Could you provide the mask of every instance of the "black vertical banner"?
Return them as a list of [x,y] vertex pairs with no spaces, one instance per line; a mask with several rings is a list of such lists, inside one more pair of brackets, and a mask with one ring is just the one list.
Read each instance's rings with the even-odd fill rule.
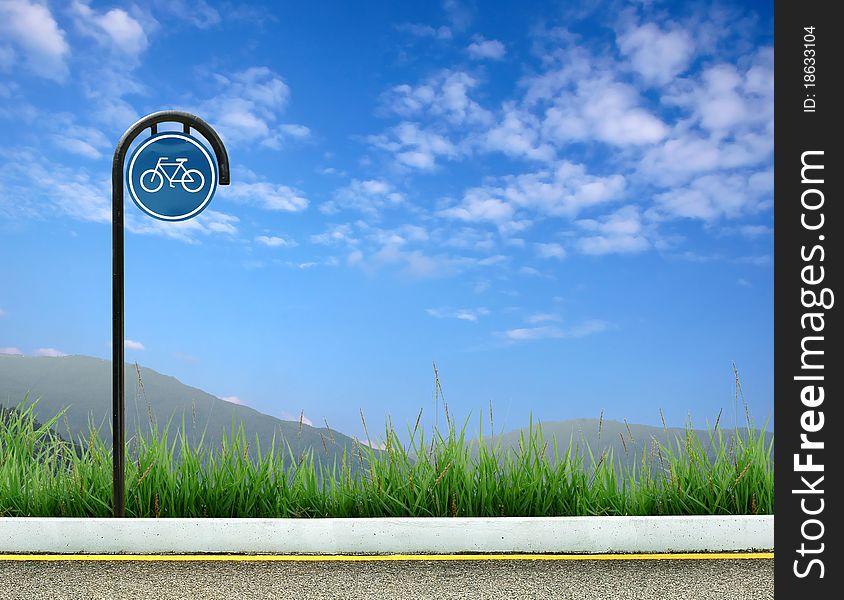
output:
[[843,25],[834,15],[838,3],[814,1],[775,3],[775,496],[775,590],[777,597],[817,599],[840,597],[844,570],[840,549],[842,538],[839,526],[842,507],[842,475],[840,467],[844,450],[841,415],[843,366],[840,353],[832,350],[841,345],[841,269],[840,237],[844,235],[844,217],[839,205],[843,202],[841,181],[844,177],[840,116],[843,109],[841,67],[844,62]]

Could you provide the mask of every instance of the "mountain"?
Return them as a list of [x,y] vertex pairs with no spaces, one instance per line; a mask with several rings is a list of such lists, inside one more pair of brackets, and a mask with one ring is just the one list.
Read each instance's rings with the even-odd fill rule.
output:
[[[150,415],[161,427],[172,417],[170,440],[184,420],[188,440],[195,445],[205,429],[205,448],[219,448],[223,435],[231,433],[233,424],[242,424],[250,443],[257,436],[263,453],[269,448],[274,435],[277,449],[282,439],[289,444],[296,457],[311,449],[315,458],[326,465],[340,464],[343,450],[351,457],[356,441],[336,431],[278,419],[245,406],[233,404],[147,368],[126,364],[126,432],[127,441],[138,427],[146,435],[150,429]],[[68,439],[68,429],[75,439],[87,433],[90,418],[101,430],[101,436],[108,446],[111,442],[111,362],[86,356],[48,357],[31,357],[0,355],[0,405],[15,406],[28,394],[29,401],[39,399],[35,409],[36,418],[44,422],[67,406],[66,423],[60,422],[58,431]],[[586,448],[590,448],[596,460],[605,452],[612,450],[615,462],[627,466],[640,465],[643,448],[650,456],[652,440],[656,440],[664,447],[685,441],[686,429],[630,424],[609,420],[576,419],[541,423],[543,435],[548,444],[545,453],[549,460],[555,459],[553,441],[557,440],[560,455],[564,455],[570,440],[584,456],[584,465],[591,465]],[[502,449],[518,450],[520,435],[528,433],[525,428],[485,438],[487,444],[500,443]],[[712,456],[709,434],[706,430],[694,430],[703,447]],[[733,430],[722,428],[722,432],[727,442],[736,434]],[[770,443],[773,433],[758,431]],[[738,434],[746,436],[746,431],[740,427]]]
[[[312,450],[316,460],[331,465],[336,460],[339,467],[344,449],[351,458],[355,441],[339,432],[275,418],[248,407],[231,403],[148,368],[125,364],[126,392],[125,409],[127,442],[138,428],[144,435],[149,433],[152,420],[161,428],[172,418],[169,439],[173,440],[184,419],[186,435],[193,446],[205,432],[204,447],[218,449],[224,434],[231,436],[232,428],[243,424],[247,440],[252,444],[257,436],[262,453],[266,453],[275,437],[276,448],[283,448],[282,441],[288,444],[297,459],[305,450]],[[35,357],[0,355],[0,405],[14,407],[27,397],[30,402],[38,398],[34,413],[37,419],[44,422],[66,407],[67,411],[58,428],[62,435],[76,439],[87,434],[89,421],[99,428],[102,439],[110,446],[112,405],[111,362],[87,356]]]
[[[584,458],[584,465],[590,465],[589,448],[597,462],[602,454],[611,451],[616,464],[622,463],[628,469],[634,465],[640,469],[643,450],[647,453],[647,462],[651,463],[652,440],[656,440],[661,446],[677,449],[677,442],[684,445],[687,433],[686,429],[632,424],[604,419],[577,419],[573,420],[541,422],[542,435],[547,444],[545,455],[548,460],[555,459],[554,442],[556,438],[560,457],[564,454],[570,442]],[[520,437],[528,435],[528,428],[507,432],[491,438],[490,444],[500,443],[502,449],[518,450]],[[714,455],[709,430],[694,429],[690,432],[700,441],[702,448],[711,459]],[[736,434],[747,440],[747,429],[740,427],[736,430],[723,428],[723,422],[719,424],[725,443],[729,444]],[[755,435],[764,435],[766,445],[770,444],[774,434],[768,431],[756,430]],[[534,423],[534,428],[541,426]]]

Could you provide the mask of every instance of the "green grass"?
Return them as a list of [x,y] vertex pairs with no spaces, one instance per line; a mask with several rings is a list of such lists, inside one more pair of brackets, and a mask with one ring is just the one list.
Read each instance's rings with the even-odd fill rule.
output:
[[[513,452],[483,439],[483,418],[477,439],[467,439],[467,423],[460,428],[448,417],[446,430],[435,429],[427,436],[421,427],[408,428],[408,442],[404,444],[389,422],[384,429],[385,450],[379,452],[361,443],[331,466],[319,463],[312,452],[295,457],[283,444],[263,449],[248,440],[242,429],[233,429],[219,448],[188,447],[183,423],[173,443],[168,444],[167,427],[146,437],[137,434],[127,441],[126,514],[131,517],[363,517],[773,514],[773,440],[768,445],[748,420],[745,433],[726,435],[717,425],[708,431],[715,451],[708,457],[688,423],[687,436],[668,447],[654,441],[642,451],[637,466],[628,470],[610,454],[595,457],[589,448],[559,451],[555,440],[550,441],[556,459],[548,460],[541,426],[532,425]],[[41,425],[34,420],[32,404],[22,403],[0,421],[0,516],[47,516],[102,517],[111,515],[112,471],[111,453],[94,427],[75,447],[55,433],[61,414]]]

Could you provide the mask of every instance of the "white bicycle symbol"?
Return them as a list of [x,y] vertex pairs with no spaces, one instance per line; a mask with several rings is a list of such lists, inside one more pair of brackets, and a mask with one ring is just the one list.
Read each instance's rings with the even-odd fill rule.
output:
[[[186,192],[195,193],[202,189],[205,183],[204,175],[198,169],[188,169],[184,166],[188,158],[177,158],[172,162],[165,162],[168,157],[160,157],[155,167],[147,170],[141,174],[140,183],[141,188],[148,193],[158,192],[163,186],[166,178],[170,188],[174,188],[177,182]],[[176,167],[169,175],[164,167]]]

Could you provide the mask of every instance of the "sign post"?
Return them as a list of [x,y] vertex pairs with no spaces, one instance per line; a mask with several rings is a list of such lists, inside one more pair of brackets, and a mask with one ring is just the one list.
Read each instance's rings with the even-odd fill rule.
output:
[[[230,171],[227,151],[217,132],[203,120],[189,113],[177,111],[160,111],[142,118],[127,130],[117,143],[112,166],[112,289],[113,445],[113,517],[125,517],[125,410],[124,331],[124,165],[130,146],[144,130],[149,129],[152,136],[144,141],[133,151],[125,177],[125,183],[135,204],[145,213],[160,220],[177,221],[189,219],[200,213],[210,202],[218,185],[230,185]],[[159,123],[181,123],[184,132],[158,132]],[[201,140],[191,135],[192,128],[212,146],[213,158]]]

